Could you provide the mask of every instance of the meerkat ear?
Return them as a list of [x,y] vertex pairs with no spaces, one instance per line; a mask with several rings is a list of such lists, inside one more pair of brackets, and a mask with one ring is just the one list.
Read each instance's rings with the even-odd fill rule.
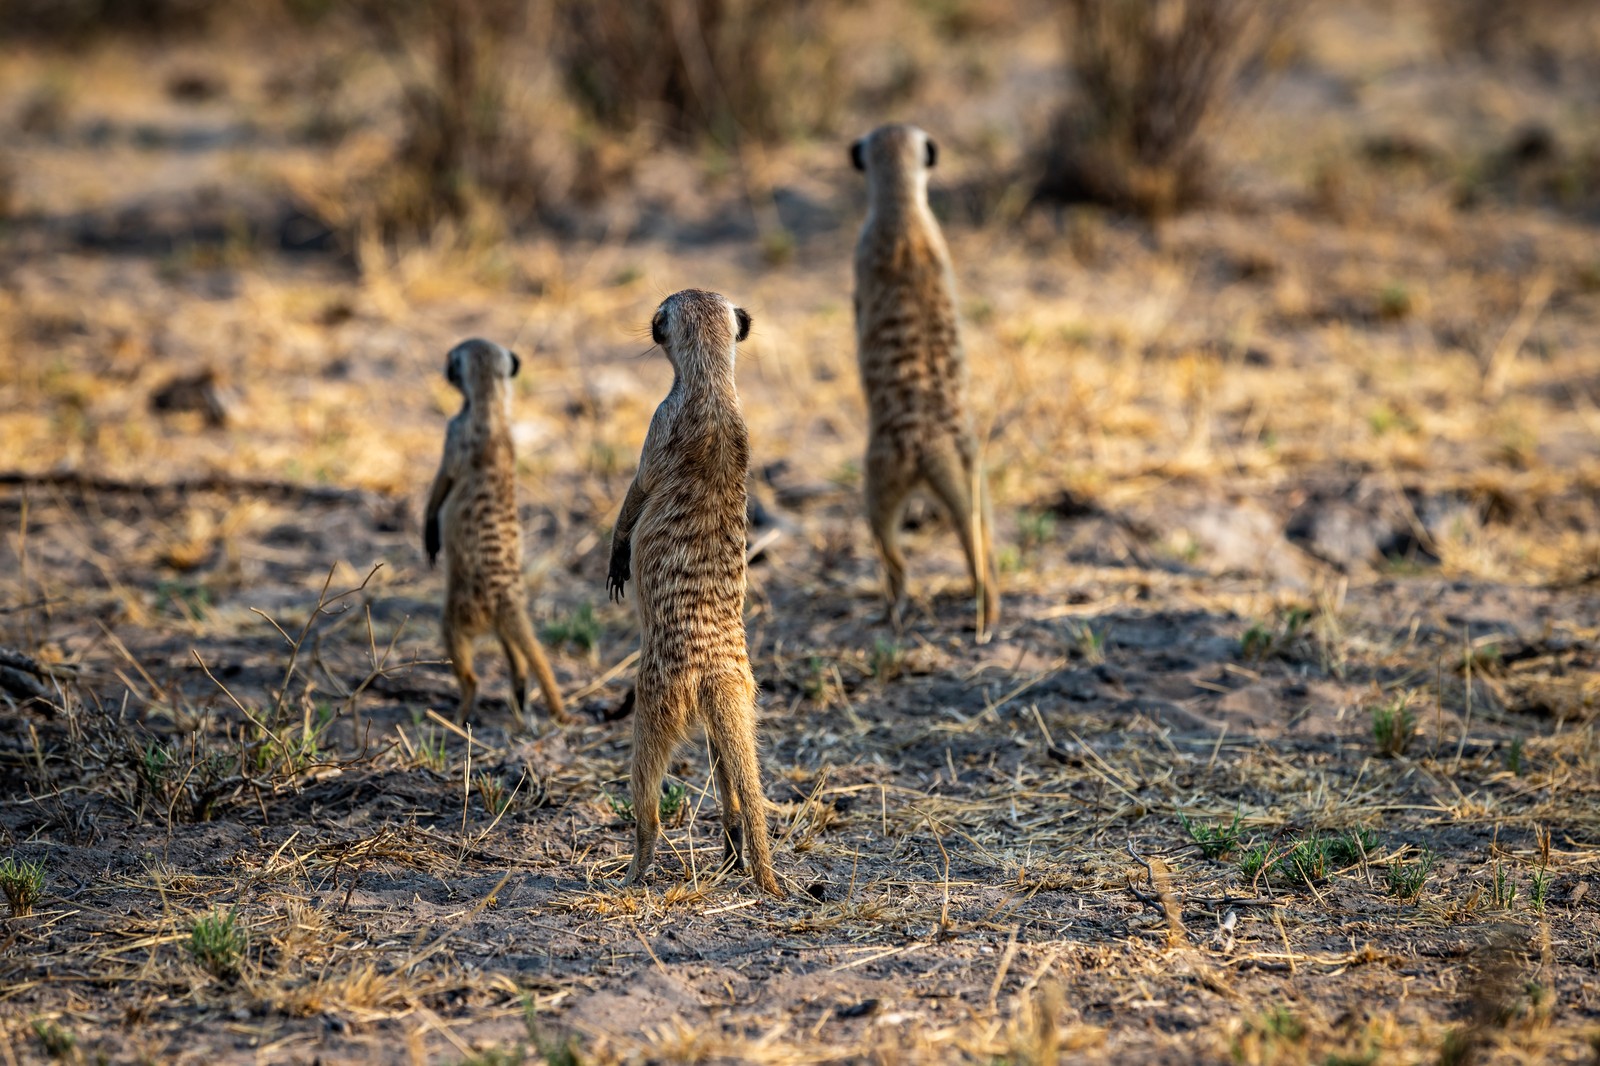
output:
[[521,361],[517,354],[513,351],[507,350],[511,363],[510,376],[515,377],[519,373]]
[[850,154],[853,167],[859,171],[865,172],[864,140],[858,139],[851,145]]
[[751,328],[752,320],[748,312],[741,308],[735,307],[734,313],[738,327],[736,342],[743,342],[747,337]]
[[936,165],[938,156],[938,148],[936,142],[930,137],[925,138],[925,166],[930,169]]

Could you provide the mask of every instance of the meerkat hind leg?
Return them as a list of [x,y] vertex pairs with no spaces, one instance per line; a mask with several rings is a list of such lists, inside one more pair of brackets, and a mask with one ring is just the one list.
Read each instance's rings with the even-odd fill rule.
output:
[[670,705],[671,694],[656,692],[654,687],[639,683],[634,723],[634,739],[631,775],[631,794],[636,830],[635,850],[623,883],[624,887],[638,885],[652,864],[659,831],[659,808],[662,784],[679,734]]
[[457,724],[463,724],[475,705],[477,690],[477,677],[473,669],[472,635],[462,627],[451,620],[453,612],[447,606],[443,628],[443,638],[460,690],[460,699],[455,718]]
[[870,527],[884,567],[886,607],[884,620],[890,622],[898,632],[902,628],[906,594],[905,560],[899,545],[899,528],[906,501],[914,482],[914,473],[893,457],[869,452],[866,475],[866,500]]
[[708,730],[718,737],[723,769],[729,794],[737,796],[744,848],[748,856],[750,872],[760,888],[772,896],[783,896],[773,871],[764,797],[760,783],[760,773],[755,736],[754,681],[743,679],[723,679],[706,685],[705,708]]
[[724,750],[724,743],[708,724],[707,733],[712,752],[713,768],[717,791],[724,846],[724,856],[722,865],[741,872],[748,869],[745,854],[742,816],[738,795],[733,786],[728,773],[728,758]]
[[998,597],[989,553],[991,549],[984,497],[986,493],[976,470],[976,460],[963,452],[952,449],[932,454],[924,461],[924,472],[930,488],[944,505],[955,528],[968,564],[969,576],[982,606],[978,635],[980,639],[996,624],[998,616]]
[[552,670],[535,635],[526,611],[520,604],[513,603],[506,610],[501,620],[500,633],[509,658],[513,663],[513,675],[519,698],[518,712],[525,715],[528,678],[530,672],[539,685],[551,719],[562,722],[571,721]]

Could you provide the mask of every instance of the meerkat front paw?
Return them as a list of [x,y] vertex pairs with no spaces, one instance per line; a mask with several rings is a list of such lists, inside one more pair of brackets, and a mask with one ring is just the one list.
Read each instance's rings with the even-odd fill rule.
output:
[[625,585],[631,577],[631,562],[629,550],[624,546],[619,546],[613,550],[610,561],[607,582],[608,596],[612,602],[618,602],[625,597]]

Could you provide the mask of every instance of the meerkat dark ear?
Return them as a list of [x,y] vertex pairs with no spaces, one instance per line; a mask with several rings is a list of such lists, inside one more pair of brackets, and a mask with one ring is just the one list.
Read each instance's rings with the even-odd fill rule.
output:
[[519,373],[521,361],[517,354],[509,350],[507,350],[511,363],[510,377],[515,377]]
[[748,312],[741,308],[735,307],[734,313],[738,327],[738,332],[736,338],[736,342],[743,342],[747,337],[751,328],[752,320]]
[[930,169],[936,165],[938,156],[938,148],[936,143],[930,136],[925,139],[925,166]]
[[858,139],[851,145],[850,154],[853,167],[859,171],[865,171],[864,145],[864,140]]

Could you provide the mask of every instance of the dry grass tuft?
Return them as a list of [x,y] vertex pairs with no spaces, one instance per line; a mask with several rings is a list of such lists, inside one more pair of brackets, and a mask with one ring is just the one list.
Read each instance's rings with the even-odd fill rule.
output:
[[835,0],[643,0],[598,0],[562,6],[559,56],[570,92],[583,110],[596,121],[614,130],[657,129],[683,141],[706,139],[729,149],[748,139],[768,141],[811,132],[831,124],[841,97],[833,51],[826,38]]
[[1056,118],[1044,149],[1036,196],[1047,200],[1099,202],[1157,219],[1198,202],[1212,190],[1207,131],[1234,99],[1241,68],[1260,61],[1266,44],[1279,33],[1293,6],[1276,0],[1265,3],[1243,0],[1067,0],[1065,22],[1075,84],[1074,96]]

